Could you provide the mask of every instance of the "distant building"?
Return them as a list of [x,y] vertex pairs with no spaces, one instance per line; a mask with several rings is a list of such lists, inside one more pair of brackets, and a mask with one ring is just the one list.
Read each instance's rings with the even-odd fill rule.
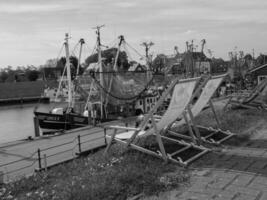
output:
[[200,71],[200,74],[207,74],[211,72],[211,65],[209,61],[197,61],[193,64],[195,64],[195,70],[196,68],[199,73]]
[[229,61],[225,61],[222,59],[212,59],[211,66],[211,74],[219,74],[227,72],[230,65],[230,62]]
[[252,69],[247,72],[250,73],[253,78],[257,80],[257,84],[258,84],[263,80],[266,78],[267,78],[267,64],[266,64],[259,66]]

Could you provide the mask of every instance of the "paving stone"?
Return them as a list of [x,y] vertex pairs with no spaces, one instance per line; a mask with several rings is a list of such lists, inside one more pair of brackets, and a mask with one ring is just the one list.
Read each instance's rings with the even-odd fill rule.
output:
[[235,191],[231,191],[223,190],[219,192],[213,196],[213,199],[220,200],[225,200],[223,199],[228,200],[228,199],[232,200],[233,196],[234,197],[236,193]]
[[188,187],[188,191],[193,192],[195,192],[204,193],[204,192],[207,188],[207,184],[202,184],[198,183],[200,184],[196,184],[192,185],[189,189]]
[[266,200],[267,198],[267,191],[263,192],[258,200]]
[[262,156],[262,157],[267,158],[267,151],[265,151]]
[[256,178],[252,181],[251,185],[253,183],[258,184],[267,185],[267,177],[265,176],[259,176],[255,177]]
[[235,163],[232,168],[232,169],[242,171],[246,171],[253,163],[253,161],[241,161],[239,162],[235,162]]
[[229,197],[221,196],[219,197],[213,197],[213,199],[211,200],[232,200],[232,197]]
[[258,183],[252,182],[254,183],[252,183],[247,187],[250,188],[262,191],[263,192],[265,192],[266,191],[267,193],[267,185],[265,185]]
[[213,171],[211,176],[216,177],[222,177],[230,179],[233,179],[240,174],[240,172],[228,171]]
[[182,200],[212,200],[212,196],[207,194],[200,193],[194,192],[186,192],[177,197],[177,199]]
[[238,195],[234,198],[232,199],[237,200],[258,200],[258,197],[256,196],[252,196],[245,194],[240,194],[242,195]]
[[221,178],[217,178],[215,179],[207,185],[207,187],[221,189],[225,188],[232,180],[233,179],[229,179],[220,177]]
[[246,153],[249,153],[247,155],[250,157],[261,157],[265,154],[265,150],[257,148],[258,149],[252,149]]
[[191,185],[191,187],[198,187],[198,186],[202,187],[207,185],[215,179],[211,177],[192,177],[190,181]]
[[230,185],[225,189],[228,191],[234,191],[236,194],[245,195],[257,196],[262,192],[259,190],[250,188],[240,187],[232,184]]
[[259,161],[255,161],[252,165],[249,166],[248,170],[253,169],[259,170],[264,169],[267,164],[267,160],[263,161],[264,160],[257,160]]
[[212,196],[220,192],[221,190],[217,188],[213,188],[208,185],[202,184],[204,185],[199,184],[195,184],[189,188],[188,189],[187,191],[190,192],[197,193],[208,194]]
[[239,175],[232,183],[234,185],[241,186],[243,187],[249,184],[255,177],[255,175],[243,174]]
[[232,169],[235,164],[235,161],[229,160],[221,163],[217,163],[216,166],[217,168],[221,168],[227,170],[225,171]]

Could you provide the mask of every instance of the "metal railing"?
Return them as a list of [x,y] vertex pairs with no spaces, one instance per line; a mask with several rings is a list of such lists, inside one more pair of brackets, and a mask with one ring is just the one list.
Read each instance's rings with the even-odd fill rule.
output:
[[[12,175],[16,176],[19,171],[19,175],[29,175],[31,174],[26,174],[26,169],[32,168],[32,174],[36,171],[45,170],[49,167],[58,164],[74,159],[80,156],[83,153],[99,147],[97,146],[91,149],[90,148],[82,149],[82,145],[86,143],[92,142],[103,139],[106,146],[105,133],[98,137],[91,139],[86,139],[86,136],[94,134],[102,132],[98,130],[87,134],[80,135],[80,134],[75,137],[71,140],[67,142],[45,148],[39,148],[28,157],[26,157],[6,163],[0,165],[0,170],[3,180],[0,180],[5,183],[4,178]],[[69,156],[67,160],[58,159],[55,163],[49,163],[49,158],[59,156],[68,152],[72,152],[71,156]],[[64,150],[58,150],[63,147]],[[7,169],[12,168],[11,171]],[[53,151],[50,154],[49,151]],[[74,150],[77,148],[77,151]],[[36,163],[38,163],[37,165],[36,167]],[[99,146],[100,147],[104,145]]]

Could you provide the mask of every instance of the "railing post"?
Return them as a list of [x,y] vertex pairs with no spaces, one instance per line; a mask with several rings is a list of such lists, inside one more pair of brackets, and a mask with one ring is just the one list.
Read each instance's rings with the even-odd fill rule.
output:
[[78,135],[78,143],[79,153],[83,152],[82,151],[81,148],[81,137],[82,136]]
[[39,121],[37,117],[35,117],[33,118],[34,124],[35,137],[39,137],[40,135],[39,125]]
[[46,172],[47,170],[47,157],[45,153],[44,155],[44,168]]
[[107,141],[106,136],[107,132],[106,134],[106,128],[104,128],[104,133],[105,145],[107,145]]
[[41,157],[41,151],[38,147],[37,154],[38,152],[38,158],[39,170],[43,169],[42,168]]

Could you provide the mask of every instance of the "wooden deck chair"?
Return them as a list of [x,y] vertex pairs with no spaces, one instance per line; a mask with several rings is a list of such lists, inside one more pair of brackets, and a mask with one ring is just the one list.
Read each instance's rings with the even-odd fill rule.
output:
[[[110,126],[105,128],[115,129],[112,135],[106,137],[110,140],[104,153],[106,154],[112,143],[114,141],[118,142],[125,145],[129,147],[157,157],[162,158],[166,161],[169,160],[178,163],[182,165],[186,165],[196,159],[208,152],[209,150],[203,146],[197,145],[179,140],[177,140],[161,135],[160,132],[167,126],[175,121],[178,117],[182,116],[192,97],[193,91],[195,87],[199,80],[199,78],[188,79],[180,80],[179,81],[177,77],[166,90],[156,104],[142,122],[138,128],[134,128],[118,126]],[[158,122],[156,122],[153,115],[164,101],[165,97],[173,90],[171,101],[167,110]],[[157,146],[156,149],[151,149],[138,145],[136,142],[137,139],[142,138],[149,135],[155,137],[157,142]],[[147,131],[146,128],[150,119],[152,123],[151,126]],[[123,130],[126,131],[118,134],[118,130]]]
[[266,105],[265,102],[259,101],[256,99],[262,96],[262,93],[265,89],[267,85],[267,79],[264,79],[261,83],[254,88],[251,92],[247,93],[244,94],[244,93],[235,94],[231,95],[224,108],[225,109],[227,109],[227,106],[230,105],[242,107],[247,108],[266,109]]
[[[188,106],[186,112],[186,117],[183,119],[170,125],[171,126],[167,127],[167,132],[175,136],[178,136],[185,139],[192,139],[192,138],[191,134],[190,136],[184,134],[180,134],[174,131],[173,130],[174,127],[178,127],[186,123],[191,125],[194,132],[195,137],[199,140],[201,137],[201,140],[206,142],[219,144],[233,136],[234,134],[228,131],[222,131],[220,128],[220,123],[214,108],[211,98],[225,77],[227,75],[221,75],[219,76],[211,77],[211,78],[206,84],[202,90],[202,92],[198,99],[192,106],[193,107]],[[202,126],[196,125],[194,118],[205,108],[208,102],[214,115],[215,119],[217,123],[217,129],[210,127],[209,128]],[[191,131],[189,126],[189,128],[189,134]],[[185,120],[188,119],[187,121]]]

